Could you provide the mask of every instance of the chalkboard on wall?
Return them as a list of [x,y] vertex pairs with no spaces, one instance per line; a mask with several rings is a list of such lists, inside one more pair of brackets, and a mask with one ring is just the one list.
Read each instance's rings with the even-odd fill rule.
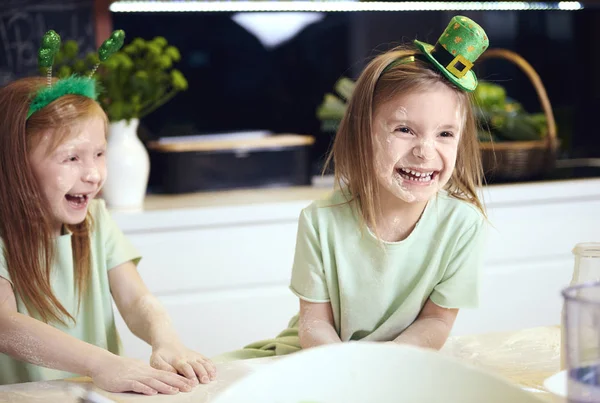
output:
[[71,40],[77,40],[81,54],[85,54],[96,49],[95,44],[94,15],[94,0],[0,0],[0,87],[18,78],[38,74],[37,53],[42,37],[47,30],[54,29],[61,37],[62,41]]

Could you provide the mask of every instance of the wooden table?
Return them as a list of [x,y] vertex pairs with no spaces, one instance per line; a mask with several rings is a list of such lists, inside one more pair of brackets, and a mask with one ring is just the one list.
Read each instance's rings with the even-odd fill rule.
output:
[[506,378],[510,381],[522,387],[537,391],[544,395],[549,401],[551,397],[545,390],[543,386],[544,380],[560,371],[560,326],[534,328],[513,332],[493,333],[480,335],[464,336],[449,339],[441,352],[458,358],[481,369]]
[[[442,350],[442,354],[447,354],[489,372],[502,376],[515,383],[532,391],[540,391],[539,396],[550,401],[551,396],[543,391],[543,381],[560,370],[560,327],[541,327],[511,332],[464,336],[450,338]],[[218,379],[210,384],[197,386],[191,393],[181,393],[175,396],[161,395],[151,397],[132,394],[112,394],[101,391],[100,393],[118,403],[142,402],[151,403],[207,403],[218,393],[233,382],[269,363],[273,359],[256,359],[222,364],[218,366]],[[50,402],[75,403],[76,399],[68,394],[68,388],[72,386],[92,387],[88,378],[78,378],[76,379],[0,386],[0,402],[23,403],[46,403]]]

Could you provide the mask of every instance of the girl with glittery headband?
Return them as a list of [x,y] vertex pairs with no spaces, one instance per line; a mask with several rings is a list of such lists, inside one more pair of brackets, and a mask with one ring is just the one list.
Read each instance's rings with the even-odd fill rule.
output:
[[[114,223],[103,201],[95,199],[106,178],[105,152],[108,118],[96,100],[96,85],[91,73],[88,77],[74,76],[59,80],[53,79],[51,73],[53,58],[60,45],[60,37],[51,31],[44,36],[39,54],[40,65],[49,69],[48,78],[22,78],[0,89],[0,241],[0,384],[6,384],[74,377],[78,375],[89,376],[98,387],[113,392],[131,391],[146,394],[174,394],[215,379],[215,369],[210,360],[184,346],[179,339],[164,308],[145,286],[137,271],[140,254]],[[130,331],[153,346],[149,364],[121,356],[121,347],[113,313],[113,299]],[[98,50],[101,62],[123,46],[124,33],[117,30]]]
[[354,341],[403,343],[440,350],[449,335],[460,309],[478,307],[479,275],[484,248],[487,223],[483,206],[477,194],[483,177],[477,140],[477,129],[469,95],[478,85],[471,66],[488,46],[487,36],[481,27],[466,17],[458,16],[453,18],[435,46],[416,41],[412,45],[379,55],[368,64],[358,79],[335,139],[329,161],[333,161],[337,186],[330,195],[309,205],[300,213],[290,287],[299,300],[299,313],[293,317],[284,331],[273,339],[255,342],[242,349],[214,357],[214,362],[289,354],[303,349],[326,344]]

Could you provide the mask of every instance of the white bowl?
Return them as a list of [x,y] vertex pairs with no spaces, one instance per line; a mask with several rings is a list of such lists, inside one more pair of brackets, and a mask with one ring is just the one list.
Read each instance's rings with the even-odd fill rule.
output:
[[294,353],[265,366],[236,382],[216,396],[210,403],[414,403],[507,403],[542,403],[538,397],[505,380],[437,352],[413,347],[381,343],[351,342],[313,348]]
[[567,371],[563,370],[553,375],[545,380],[543,385],[546,390],[556,397],[555,401],[564,401],[567,396]]

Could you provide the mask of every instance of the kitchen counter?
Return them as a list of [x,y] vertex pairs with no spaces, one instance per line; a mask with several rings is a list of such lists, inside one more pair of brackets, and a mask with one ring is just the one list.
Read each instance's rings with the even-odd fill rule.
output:
[[[179,194],[148,194],[145,199],[143,208],[138,210],[116,209],[109,208],[121,229],[128,233],[132,233],[199,226],[254,224],[260,222],[297,219],[300,210],[316,199],[323,197],[332,190],[332,183],[328,178],[312,186],[237,189]],[[600,198],[600,178],[562,180],[489,185],[479,189],[480,196],[489,210],[497,207],[518,206],[534,203],[550,203],[567,200],[584,200]]]
[[[267,204],[311,201],[324,196],[333,189],[333,178],[324,177],[318,180],[311,186],[276,187],[270,188],[247,188],[179,194],[148,194],[145,199],[144,210],[149,211],[156,211],[168,209],[184,209],[204,207],[208,208],[246,205]],[[534,181],[490,184],[480,189],[480,193],[486,201],[490,196],[495,196],[493,201],[508,201],[513,199],[524,200],[556,197],[562,194],[563,196],[571,194],[571,188],[575,189],[590,188],[585,193],[599,194],[600,177],[588,177],[586,178],[566,178],[544,181]]]
[[[334,180],[332,175],[312,177],[312,186],[277,187],[269,188],[248,188],[207,191],[183,194],[147,194],[143,209],[148,212],[172,209],[211,208],[246,205],[271,204],[302,202],[306,203],[324,196],[333,186]],[[555,169],[540,178],[522,181],[501,181],[491,182],[480,189],[480,193],[489,201],[488,195],[493,195],[495,200],[515,199],[548,197],[560,193],[566,195],[576,193],[583,183],[594,185],[596,192],[600,183],[600,158],[592,159],[559,160]]]
[[[448,340],[442,352],[509,380],[549,401],[551,396],[543,390],[543,381],[559,371],[560,353],[560,328],[556,326],[525,329],[518,331],[453,337]],[[218,365],[218,379],[209,385],[200,385],[189,393],[181,393],[174,396],[160,395],[151,397],[133,394],[115,394],[104,392],[99,393],[119,403],[139,402],[152,403],[207,403],[218,393],[238,379],[269,364],[273,359],[257,359],[227,363]],[[78,378],[64,381],[40,382],[0,386],[0,402],[22,403],[47,402],[75,403],[75,398],[69,396],[68,390],[70,386],[92,387],[88,378]]]

